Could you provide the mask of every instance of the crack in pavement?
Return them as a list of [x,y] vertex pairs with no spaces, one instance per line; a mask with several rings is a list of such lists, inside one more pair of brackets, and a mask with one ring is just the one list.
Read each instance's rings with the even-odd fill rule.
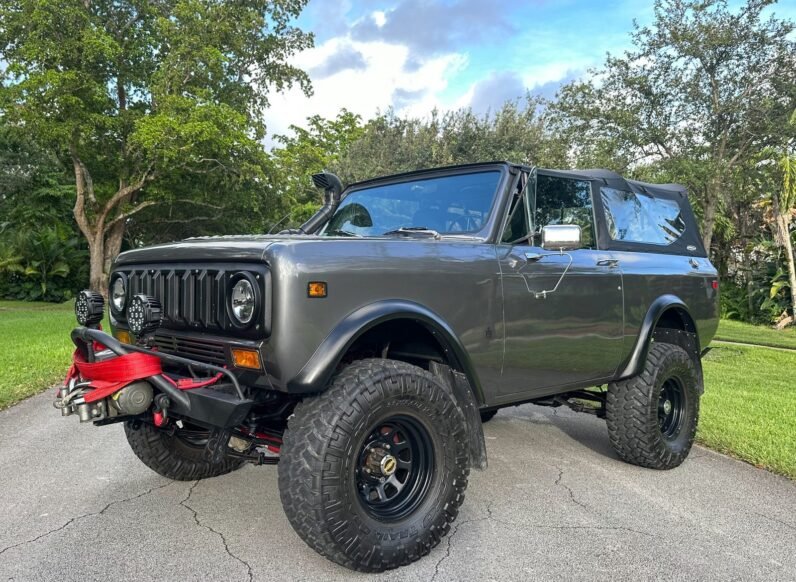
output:
[[558,466],[554,467],[558,470],[559,474],[554,484],[554,485],[562,487],[566,489],[569,495],[571,501],[585,510],[590,512],[590,508],[576,498],[572,488],[563,482],[564,470]]
[[601,526],[597,525],[589,526],[591,525],[580,526],[568,525],[564,526],[544,525],[532,525],[527,527],[534,529],[570,530],[601,530],[624,531],[655,538],[660,537],[654,534],[622,526]]
[[796,531],[796,526],[776,518],[774,518],[758,512],[751,512],[754,514],[765,519],[773,522],[778,523],[792,530]]
[[130,497],[110,502],[104,506],[101,510],[80,515],[69,519],[62,525],[30,539],[0,549],[0,556],[7,551],[22,546],[34,543],[44,538],[61,531],[73,524],[85,518],[102,515],[110,508],[115,505],[135,500],[150,494],[155,491],[166,487],[173,484],[172,481],[152,488]]
[[435,565],[434,573],[429,582],[434,582],[439,574],[441,565],[449,558],[451,554],[453,538],[455,537],[461,527],[468,524],[492,519],[491,505],[487,505],[487,511],[488,515],[484,517],[470,519],[456,523],[450,532],[447,537],[447,544],[446,553],[439,559]]
[[252,582],[253,578],[253,571],[250,564],[232,552],[229,547],[227,540],[224,534],[201,522],[199,518],[198,513],[195,509],[187,504],[192,495],[194,490],[201,480],[200,478],[191,485],[185,498],[178,503],[187,509],[192,513],[195,523],[200,527],[206,529],[220,538],[226,552],[230,557],[239,562],[246,567],[247,571],[248,581]]
[[[648,537],[655,538],[660,537],[655,534],[638,530],[632,528],[621,526],[579,525],[563,525],[559,526],[553,525],[521,524],[503,520],[495,517],[493,513],[492,503],[489,503],[486,508],[487,515],[483,517],[474,518],[455,523],[447,538],[447,545],[445,554],[435,563],[434,573],[429,582],[434,582],[440,573],[440,569],[443,563],[450,558],[452,550],[453,540],[456,535],[462,527],[469,524],[487,521],[498,523],[507,527],[518,528],[560,530],[592,530],[623,531]],[[587,509],[585,506],[575,501],[575,503]]]

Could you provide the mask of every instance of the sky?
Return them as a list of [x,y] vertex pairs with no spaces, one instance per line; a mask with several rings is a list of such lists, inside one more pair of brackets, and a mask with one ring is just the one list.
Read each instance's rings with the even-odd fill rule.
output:
[[[435,107],[442,110],[470,107],[478,114],[497,109],[507,100],[523,97],[527,91],[552,98],[562,84],[577,78],[603,62],[608,51],[615,54],[630,48],[630,33],[635,18],[643,26],[653,19],[652,0],[310,0],[296,25],[315,34],[315,47],[296,55],[291,61],[311,75],[314,95],[307,99],[297,87],[282,95],[274,94],[265,120],[270,135],[289,133],[290,124],[302,125],[307,117],[317,114],[333,118],[343,106],[367,119],[390,106],[402,115],[425,116]],[[770,10],[781,16],[796,17],[796,2],[788,0]]]
[[583,74],[589,68],[601,64],[607,51],[618,52],[627,47],[634,17],[645,23],[652,18],[651,3],[628,0],[601,2],[583,0],[310,0],[296,25],[315,34],[315,47],[296,56],[292,62],[310,74],[315,94],[308,99],[296,88],[282,95],[274,94],[266,118],[269,134],[285,134],[291,124],[303,125],[304,118],[316,114],[332,118],[343,106],[366,119],[392,106],[399,114],[426,116],[434,107],[444,110],[470,106],[479,114],[498,107],[507,100],[525,96],[526,90],[552,97],[561,84]]

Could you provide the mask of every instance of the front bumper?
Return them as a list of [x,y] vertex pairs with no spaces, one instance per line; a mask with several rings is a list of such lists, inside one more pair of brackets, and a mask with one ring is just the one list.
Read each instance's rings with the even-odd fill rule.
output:
[[[138,352],[157,358],[171,366],[184,369],[188,371],[203,370],[216,374],[219,379],[208,384],[199,383],[180,386],[172,377],[162,372],[135,379],[150,383],[156,393],[157,408],[171,416],[177,416],[208,427],[228,428],[240,425],[251,410],[254,401],[246,397],[235,375],[225,368],[204,362],[122,343],[112,336],[97,329],[78,327],[72,331],[71,337],[82,359],[87,363],[112,362],[114,358]],[[68,413],[75,410],[82,421],[94,420],[96,424],[107,423],[111,409],[106,398],[87,402],[86,398],[99,382],[95,379],[78,373],[71,376],[59,391],[56,407]],[[119,382],[129,380],[129,376],[118,377]],[[102,380],[106,384],[113,379],[106,376]],[[220,382],[220,377],[225,377],[229,382]],[[120,385],[114,394],[125,387]],[[81,394],[73,393],[78,388]],[[98,354],[97,347],[103,348]]]

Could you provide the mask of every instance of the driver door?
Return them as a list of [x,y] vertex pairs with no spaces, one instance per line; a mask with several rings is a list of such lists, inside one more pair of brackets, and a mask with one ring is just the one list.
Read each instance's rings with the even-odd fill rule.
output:
[[[497,247],[504,298],[504,356],[499,399],[505,402],[555,393],[561,388],[587,386],[612,376],[619,364],[622,352],[623,298],[621,271],[612,253],[596,249],[591,182],[559,177],[540,172],[536,180],[509,210],[510,214],[501,242]],[[541,228],[549,224],[578,224],[583,235],[581,248],[566,252],[542,248],[540,237]]]

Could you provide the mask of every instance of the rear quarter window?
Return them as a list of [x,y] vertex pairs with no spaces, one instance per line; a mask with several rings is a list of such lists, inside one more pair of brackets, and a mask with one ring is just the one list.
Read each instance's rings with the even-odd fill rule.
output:
[[680,205],[674,200],[657,198],[640,193],[619,190],[607,187],[601,187],[601,196],[604,208],[608,233],[612,240],[657,245],[670,245],[682,237],[686,229]]

